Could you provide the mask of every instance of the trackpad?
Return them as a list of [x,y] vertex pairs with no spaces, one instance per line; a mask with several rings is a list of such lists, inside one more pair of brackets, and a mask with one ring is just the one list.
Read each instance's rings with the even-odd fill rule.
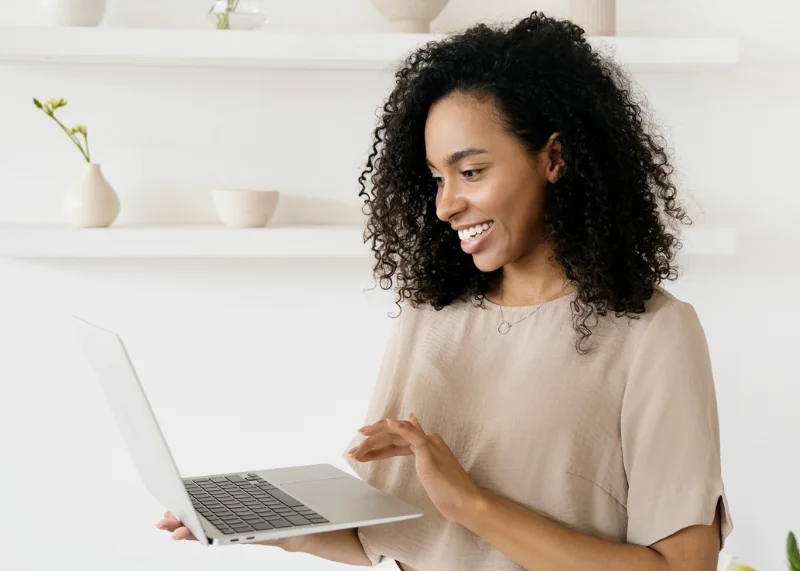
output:
[[354,521],[361,521],[398,516],[408,514],[413,507],[358,480],[348,477],[303,482],[287,483],[281,485],[287,492],[333,522],[337,520]]

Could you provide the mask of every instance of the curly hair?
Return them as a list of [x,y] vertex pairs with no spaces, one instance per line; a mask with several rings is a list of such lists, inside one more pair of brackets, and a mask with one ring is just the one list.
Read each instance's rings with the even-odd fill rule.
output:
[[395,73],[396,84],[382,108],[366,164],[359,179],[367,222],[364,238],[375,255],[374,276],[382,289],[389,290],[396,281],[396,303],[431,304],[437,311],[459,299],[478,301],[479,306],[503,271],[481,272],[460,248],[458,236],[436,218],[436,183],[427,167],[424,132],[428,111],[435,102],[455,92],[494,102],[503,119],[503,127],[533,155],[541,151],[552,133],[559,132],[565,171],[559,180],[546,186],[544,201],[544,235],[567,279],[576,285],[577,294],[571,305],[577,350],[581,355],[599,317],[610,313],[635,319],[661,282],[679,277],[673,260],[681,244],[677,234],[678,222],[692,223],[678,202],[665,142],[646,118],[644,101],[637,101],[629,80],[618,65],[592,48],[580,27],[567,20],[552,19],[536,11],[529,16],[505,25],[477,24],[458,34],[427,43],[404,59]]

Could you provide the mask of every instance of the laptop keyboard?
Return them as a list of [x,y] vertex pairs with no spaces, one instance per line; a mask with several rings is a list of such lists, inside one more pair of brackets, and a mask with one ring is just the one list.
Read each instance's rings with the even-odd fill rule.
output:
[[224,534],[228,535],[233,534],[323,523],[327,523],[327,520],[275,486],[255,474],[248,474],[244,477],[236,475],[223,477],[184,479],[183,482],[196,510]]

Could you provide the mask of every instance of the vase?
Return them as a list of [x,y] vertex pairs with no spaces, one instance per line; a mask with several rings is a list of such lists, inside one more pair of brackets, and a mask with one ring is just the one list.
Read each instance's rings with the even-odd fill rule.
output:
[[584,29],[586,35],[595,36],[613,36],[616,32],[616,21],[615,0],[571,0],[570,5],[570,20]]
[[47,24],[55,26],[92,27],[97,26],[103,18],[106,10],[106,0],[40,0],[41,11]]
[[208,14],[212,23],[217,29],[226,30],[252,30],[260,27],[267,22],[266,7],[263,0],[217,0],[212,6]]
[[67,219],[71,225],[79,228],[108,227],[114,222],[120,212],[120,202],[116,193],[103,175],[99,164],[91,163],[85,165],[83,174],[67,193],[64,206]]
[[391,23],[392,31],[398,33],[430,33],[430,22],[438,16],[449,0],[371,0],[374,7],[380,11]]
[[212,196],[218,216],[225,226],[233,228],[249,228],[264,227],[270,220],[278,204],[279,191],[236,189],[221,189],[213,191]]

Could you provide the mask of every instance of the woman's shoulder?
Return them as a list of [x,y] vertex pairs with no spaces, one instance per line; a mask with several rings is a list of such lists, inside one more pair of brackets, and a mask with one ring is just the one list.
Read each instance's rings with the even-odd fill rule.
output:
[[643,317],[643,324],[648,328],[652,325],[658,327],[667,322],[674,322],[685,323],[697,321],[698,317],[694,307],[691,303],[682,300],[662,287],[657,287],[650,299],[646,301]]
[[638,314],[638,319],[632,320],[626,330],[627,336],[635,352],[639,353],[649,347],[665,347],[671,345],[678,345],[684,347],[699,346],[705,346],[705,333],[696,310],[692,304],[682,300],[662,287],[658,287],[652,296],[645,302],[645,312]]

